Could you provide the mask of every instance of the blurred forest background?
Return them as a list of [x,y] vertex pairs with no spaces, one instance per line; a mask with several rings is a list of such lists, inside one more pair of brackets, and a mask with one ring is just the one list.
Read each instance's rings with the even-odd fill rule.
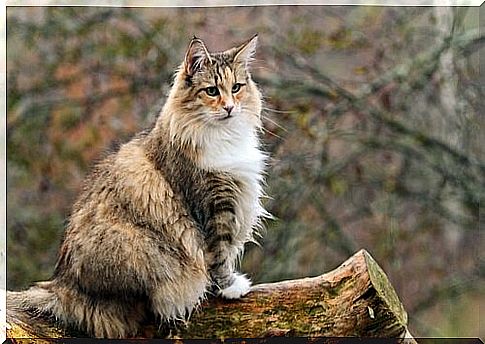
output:
[[479,311],[485,309],[484,248],[483,225],[485,197],[485,144],[484,23],[479,23],[480,8],[333,6],[268,6],[260,7],[201,8],[7,7],[7,197],[8,289],[19,289],[51,276],[65,222],[86,173],[104,151],[150,125],[162,107],[175,68],[180,64],[189,41],[194,34],[204,39],[211,50],[223,50],[241,42],[258,32],[260,39],[253,74],[265,97],[263,142],[272,159],[269,167],[266,208],[278,218],[268,223],[260,247],[248,246],[242,268],[256,283],[316,275],[333,269],[361,247],[370,251],[389,276],[409,314],[411,332],[416,336],[460,336],[485,337],[485,317]]

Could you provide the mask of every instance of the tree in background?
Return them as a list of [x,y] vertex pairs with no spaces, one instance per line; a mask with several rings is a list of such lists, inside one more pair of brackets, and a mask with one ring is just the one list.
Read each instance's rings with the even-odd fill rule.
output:
[[[362,246],[372,253],[388,273],[410,315],[410,327],[416,335],[478,335],[473,311],[461,323],[452,318],[469,302],[484,302],[482,243],[479,232],[485,194],[484,117],[484,88],[480,82],[478,53],[483,50],[484,39],[473,22],[475,9],[423,8],[272,6],[268,7],[139,9],[129,8],[8,8],[7,15],[7,182],[8,288],[23,288],[35,281],[50,278],[66,217],[88,168],[107,149],[125,141],[130,135],[150,125],[163,104],[173,74],[193,33],[203,38],[212,49],[224,49],[258,32],[261,40],[253,72],[265,95],[264,142],[272,157],[269,168],[266,206],[278,219],[268,223],[259,247],[249,247],[243,265],[256,282],[315,275],[331,269]],[[451,312],[431,324],[428,317],[447,307]]]

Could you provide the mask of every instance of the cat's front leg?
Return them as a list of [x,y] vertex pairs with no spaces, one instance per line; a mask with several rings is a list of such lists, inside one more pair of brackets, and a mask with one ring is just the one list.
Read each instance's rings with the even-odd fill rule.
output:
[[233,211],[228,210],[217,214],[209,221],[207,229],[207,255],[209,272],[220,296],[230,299],[234,299],[242,297],[250,291],[251,282],[245,275],[235,272],[235,264],[240,248],[235,241],[234,234],[237,229],[238,223]]

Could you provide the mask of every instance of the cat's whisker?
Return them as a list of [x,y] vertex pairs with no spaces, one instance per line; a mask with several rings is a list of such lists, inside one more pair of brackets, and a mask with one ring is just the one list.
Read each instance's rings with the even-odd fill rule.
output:
[[260,113],[250,108],[242,106],[244,107],[241,108],[241,112],[242,112],[252,115],[259,117],[260,117]]
[[261,108],[270,112],[282,114],[296,114],[296,111],[287,111],[279,110],[272,108],[264,106]]
[[[261,118],[264,120],[266,120],[285,132],[288,132],[288,130],[282,126],[280,125],[275,121],[271,119],[267,116],[264,116],[264,113],[261,113]],[[244,109],[245,112],[249,114],[254,115],[259,117],[259,114],[256,112],[252,111],[248,109]],[[274,133],[263,127],[262,129],[271,134],[279,138],[281,138],[281,137]]]
[[273,124],[277,127],[286,132],[288,132],[288,130],[279,124],[278,123],[267,116],[262,115],[263,119],[268,121],[269,122]]
[[261,129],[265,132],[279,139],[284,140],[283,137],[280,136],[267,129],[263,127]]

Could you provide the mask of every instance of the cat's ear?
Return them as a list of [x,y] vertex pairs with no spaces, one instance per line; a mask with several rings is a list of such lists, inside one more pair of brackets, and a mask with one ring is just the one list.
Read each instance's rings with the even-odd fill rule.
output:
[[257,43],[258,39],[258,35],[257,34],[236,48],[235,52],[234,59],[235,62],[245,64],[243,65],[248,66],[251,61],[253,60],[256,50]]
[[203,41],[200,39],[194,36],[190,43],[185,55],[184,64],[184,70],[187,75],[192,76],[196,72],[201,69],[204,64],[208,62],[211,63],[211,58],[209,53]]

